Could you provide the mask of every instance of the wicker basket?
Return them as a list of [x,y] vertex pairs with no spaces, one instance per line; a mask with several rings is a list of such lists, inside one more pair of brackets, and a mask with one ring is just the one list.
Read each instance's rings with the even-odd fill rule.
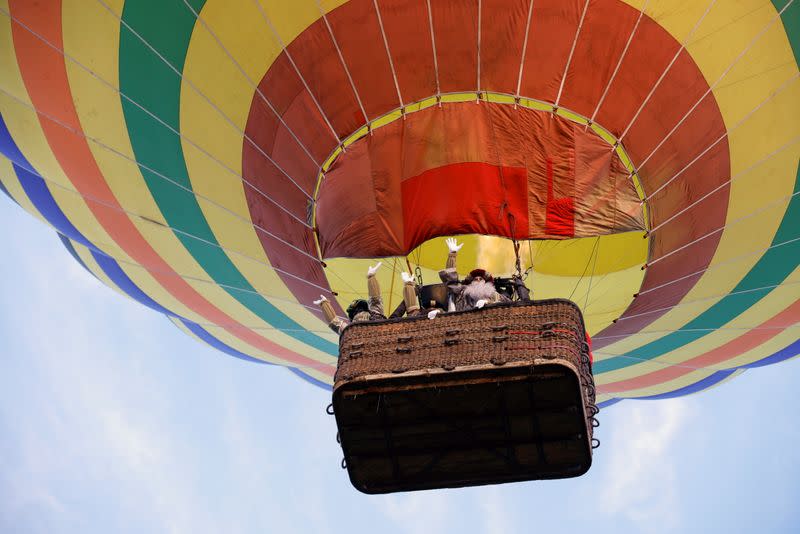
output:
[[422,317],[352,324],[343,332],[340,342],[340,355],[333,391],[333,406],[349,475],[354,486],[366,494],[577,476],[587,471],[591,464],[594,420],[597,410],[582,316],[576,304],[562,299],[498,305],[478,310],[445,314],[432,320]]

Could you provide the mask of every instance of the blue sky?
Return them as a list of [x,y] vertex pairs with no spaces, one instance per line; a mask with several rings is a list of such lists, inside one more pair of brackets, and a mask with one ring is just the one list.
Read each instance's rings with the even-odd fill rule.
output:
[[340,464],[334,421],[324,413],[330,394],[304,382],[284,369],[245,362],[221,354],[183,335],[165,318],[111,291],[85,272],[65,251],[55,234],[5,198],[0,198],[0,224],[5,250],[0,266],[0,340],[0,533],[145,532],[415,533],[620,532],[797,532],[800,528],[800,433],[796,408],[800,364],[797,360],[750,371],[720,387],[698,395],[666,401],[625,401],[601,412],[598,436],[602,441],[589,474],[577,479],[381,496],[364,496],[352,488]]

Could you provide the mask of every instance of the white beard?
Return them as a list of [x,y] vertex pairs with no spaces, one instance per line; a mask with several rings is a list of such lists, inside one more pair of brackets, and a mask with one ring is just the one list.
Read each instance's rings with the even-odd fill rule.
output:
[[472,305],[479,300],[491,300],[496,293],[495,284],[481,280],[475,280],[464,288],[464,295],[468,303]]

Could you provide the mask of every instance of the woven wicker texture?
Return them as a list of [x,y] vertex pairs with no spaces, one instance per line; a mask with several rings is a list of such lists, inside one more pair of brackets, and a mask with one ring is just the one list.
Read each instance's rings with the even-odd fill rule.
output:
[[579,374],[587,422],[588,434],[591,439],[596,412],[595,391],[581,311],[569,300],[553,299],[542,301],[515,302],[462,312],[443,314],[432,320],[424,316],[411,318],[352,324],[343,332],[340,342],[340,353],[334,388],[361,379],[417,371],[454,370],[468,366],[539,365],[559,360],[571,364]]

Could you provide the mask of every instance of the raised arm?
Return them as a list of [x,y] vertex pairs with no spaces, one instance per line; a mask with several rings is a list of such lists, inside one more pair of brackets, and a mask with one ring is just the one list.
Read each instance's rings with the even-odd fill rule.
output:
[[447,238],[446,242],[449,251],[446,263],[445,269],[456,269],[456,262],[457,254],[463,245],[464,243],[458,244],[456,238]]
[[313,301],[315,305],[320,306],[326,321],[331,329],[338,334],[340,334],[342,329],[350,323],[346,319],[336,316],[335,312],[330,302],[324,295],[320,295],[320,299]]
[[367,277],[368,301],[370,312],[381,316],[385,316],[379,282],[375,276],[376,273],[383,263],[379,261],[377,264],[368,268]]
[[403,297],[407,315],[415,315],[420,308],[419,301],[416,291],[414,277],[409,273],[405,272],[401,272],[401,276],[404,283],[403,288]]

